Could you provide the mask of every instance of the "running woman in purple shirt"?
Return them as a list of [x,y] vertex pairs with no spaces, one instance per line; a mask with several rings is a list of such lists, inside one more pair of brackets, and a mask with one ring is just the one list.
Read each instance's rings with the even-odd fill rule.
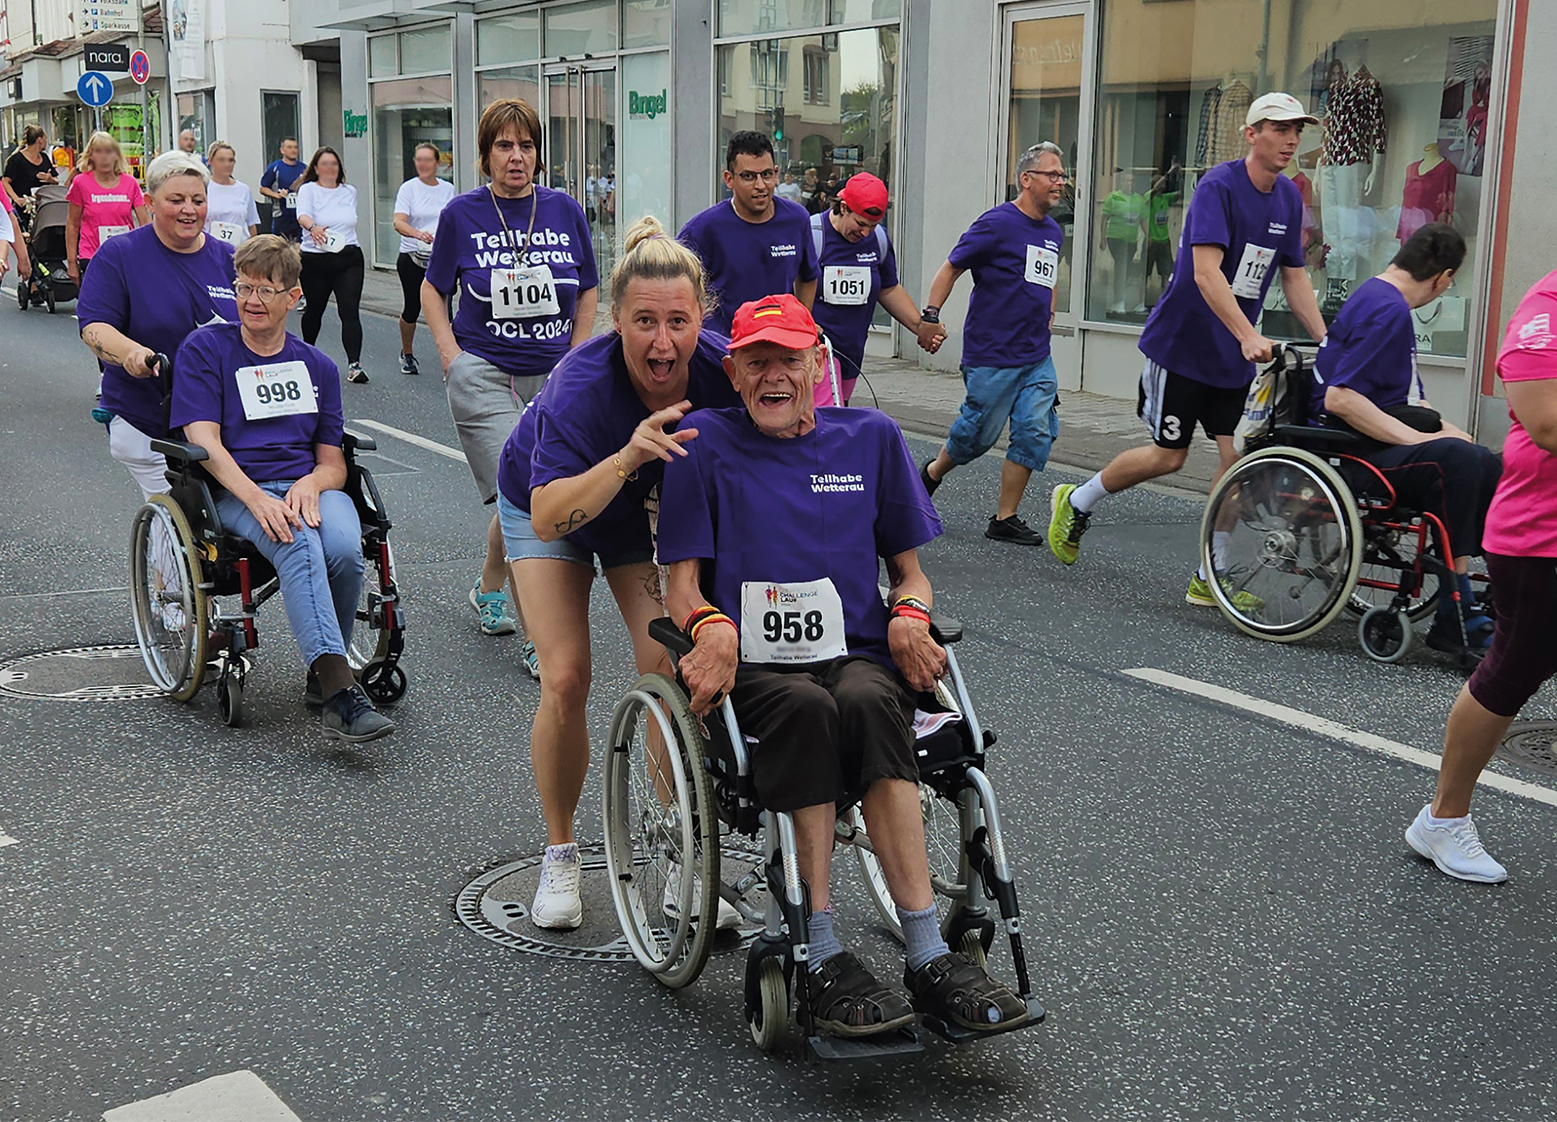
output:
[[728,337],[733,311],[742,303],[775,292],[792,292],[809,308],[816,292],[817,267],[807,210],[796,203],[774,195],[779,175],[771,140],[764,134],[749,130],[734,132],[728,143],[723,181],[732,196],[697,214],[684,225],[678,238],[695,251],[702,261],[715,302],[707,326]]
[[339,370],[327,355],[286,332],[286,316],[300,297],[301,252],[295,244],[275,234],[251,238],[236,252],[238,324],[211,325],[193,333],[178,351],[170,423],[208,452],[204,467],[220,486],[214,497],[223,526],[251,542],[276,569],[288,618],[307,668],[305,700],[320,707],[324,738],[360,742],[392,734],[396,725],[376,711],[355,680],[346,655],[364,574],[360,524],[353,500],[342,491],[347,479]]
[[[1216,441],[1220,458],[1217,477],[1237,460],[1232,439],[1258,362],[1270,362],[1277,346],[1256,328],[1271,284],[1278,272],[1288,304],[1315,341],[1323,342],[1326,332],[1302,259],[1302,201],[1297,186],[1281,173],[1295,157],[1304,124],[1317,122],[1294,96],[1270,92],[1254,101],[1246,116],[1247,157],[1217,165],[1200,178],[1185,216],[1177,267],[1163,295],[1153,309],[1138,344],[1146,359],[1141,379],[1138,410],[1154,443],[1124,452],[1082,485],[1060,485],[1053,490],[1048,540],[1052,552],[1067,565],[1075,562],[1093,510],[1106,496],[1182,469],[1197,423]],[[1190,580],[1185,601],[1196,606],[1215,605],[1203,567]]]
[[1044,540],[1016,514],[1033,471],[1043,471],[1058,430],[1057,377],[1050,351],[1054,291],[1064,233],[1048,212],[1064,195],[1067,179],[1059,147],[1047,142],[1026,149],[1016,165],[1021,190],[1016,199],[987,211],[964,233],[934,278],[922,321],[935,324],[960,275],[971,269],[975,281],[965,322],[961,367],[967,395],[938,455],[921,468],[921,480],[931,496],[952,469],[972,461],[992,448],[1009,422],[1010,431],[997,508],[986,529],[988,539],[1036,546]]

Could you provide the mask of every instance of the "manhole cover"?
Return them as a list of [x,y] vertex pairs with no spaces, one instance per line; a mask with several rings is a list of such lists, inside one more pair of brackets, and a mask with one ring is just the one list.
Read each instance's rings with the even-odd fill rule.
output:
[[134,645],[105,645],[43,652],[0,663],[0,694],[31,700],[81,701],[127,701],[162,697],[162,691],[150,682],[138,647]]
[[1501,754],[1521,764],[1548,774],[1557,775],[1557,721],[1528,721],[1515,723],[1505,737],[1499,750]]
[[[550,931],[537,928],[529,919],[529,907],[537,886],[542,857],[539,853],[500,865],[477,877],[459,893],[454,906],[459,920],[481,936],[518,951],[579,961],[620,963],[635,961],[619,926],[606,877],[606,862],[603,843],[581,843],[583,923],[576,931]],[[721,847],[722,877],[728,881],[761,863],[761,853],[728,843]],[[712,946],[715,955],[744,948],[759,933],[757,928],[721,933]]]

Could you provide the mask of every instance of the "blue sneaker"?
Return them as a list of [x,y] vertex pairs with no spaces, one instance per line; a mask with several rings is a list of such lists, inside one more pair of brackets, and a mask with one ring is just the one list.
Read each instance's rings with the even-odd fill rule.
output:
[[469,601],[478,614],[482,633],[493,636],[513,634],[517,629],[506,593],[501,589],[487,593],[480,592],[479,579],[470,592]]

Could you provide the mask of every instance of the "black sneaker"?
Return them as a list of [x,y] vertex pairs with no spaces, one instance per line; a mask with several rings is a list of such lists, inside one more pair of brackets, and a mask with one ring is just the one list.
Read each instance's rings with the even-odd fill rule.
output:
[[992,540],[1009,542],[1029,546],[1035,546],[1045,544],[1044,536],[1036,532],[1018,516],[1014,515],[1005,519],[991,518],[987,527],[985,536]]
[[933,458],[921,465],[920,478],[928,496],[933,496],[942,481],[933,479],[929,473],[929,467],[934,462]]
[[369,378],[359,362],[354,362],[349,364],[347,380],[352,383],[359,384],[365,384],[369,382]]
[[386,736],[395,731],[396,726],[392,720],[376,711],[360,686],[354,686],[337,692],[324,702],[321,714],[321,726],[326,739],[338,739],[350,742],[363,742]]
[[306,707],[317,709],[321,708],[324,703],[321,686],[317,674],[310,669],[306,675],[304,699]]
[[404,375],[415,375],[419,374],[419,367],[416,359],[413,354],[406,353],[401,355],[400,360],[400,372]]

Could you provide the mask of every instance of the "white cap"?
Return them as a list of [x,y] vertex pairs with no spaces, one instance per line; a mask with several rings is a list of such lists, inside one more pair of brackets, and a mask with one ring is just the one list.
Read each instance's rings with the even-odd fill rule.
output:
[[1246,116],[1246,125],[1253,126],[1264,120],[1277,121],[1300,121],[1313,124],[1319,123],[1317,118],[1308,114],[1302,103],[1292,95],[1282,92],[1273,92],[1261,96],[1253,102]]

